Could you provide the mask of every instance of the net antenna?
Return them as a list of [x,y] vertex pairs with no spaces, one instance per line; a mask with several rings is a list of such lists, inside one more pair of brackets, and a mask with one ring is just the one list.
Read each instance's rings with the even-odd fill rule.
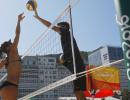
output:
[[72,51],[73,65],[74,69],[73,67],[75,76],[76,74],[76,69],[75,56],[75,55],[74,51],[75,53],[74,49],[73,36],[73,31],[72,18],[72,14],[71,9],[72,11],[71,6],[71,0],[69,0],[69,9],[70,23],[70,31],[71,43]]

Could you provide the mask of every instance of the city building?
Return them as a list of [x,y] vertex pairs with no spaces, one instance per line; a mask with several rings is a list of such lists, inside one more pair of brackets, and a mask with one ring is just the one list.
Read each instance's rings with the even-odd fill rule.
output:
[[[19,98],[20,98],[28,94],[37,90],[61,79],[62,79],[71,74],[68,69],[67,69],[62,65],[57,64],[56,61],[56,55],[38,56],[38,55],[36,56],[25,56],[22,61],[23,68],[22,75],[20,80],[19,93]],[[62,86],[61,86],[49,91],[39,95],[32,98],[30,99],[33,100],[58,100],[59,97],[66,96],[73,96],[73,86],[72,82],[66,84]]]
[[[115,61],[117,61],[123,59],[123,52],[121,47],[107,46],[103,46],[105,47],[101,47],[91,52],[88,56],[88,61],[90,65],[99,66],[111,63]],[[126,76],[127,71],[126,69],[123,61],[120,61],[115,64],[111,64],[108,66],[115,66],[119,68],[120,70],[120,83],[121,89],[127,89],[128,87],[128,83],[127,74]]]

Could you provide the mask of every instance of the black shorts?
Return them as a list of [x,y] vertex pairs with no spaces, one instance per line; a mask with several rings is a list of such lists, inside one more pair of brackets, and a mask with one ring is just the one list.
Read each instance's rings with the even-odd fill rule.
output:
[[[81,78],[77,78],[77,79],[73,81],[74,87],[74,91],[76,91],[80,90],[85,91],[86,89],[86,75],[85,75],[81,77],[80,76],[82,75],[78,75],[75,77],[79,77]],[[85,68],[84,64],[79,63],[79,65],[77,62],[76,67],[76,73],[79,73],[85,71],[86,68]],[[71,63],[64,63],[63,65],[68,69],[70,69],[68,70],[72,73],[74,73],[73,63],[69,62]]]
[[19,86],[15,84],[7,81],[5,81],[5,83],[4,81],[0,87],[0,89],[1,89],[8,86],[13,86],[17,87]]

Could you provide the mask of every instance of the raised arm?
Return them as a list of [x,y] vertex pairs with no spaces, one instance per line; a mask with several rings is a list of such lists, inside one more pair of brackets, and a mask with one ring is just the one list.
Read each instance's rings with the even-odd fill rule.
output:
[[[33,16],[37,19],[43,24],[48,27],[49,27],[53,24],[48,21],[40,17],[39,16],[37,12],[37,10],[33,11],[35,12],[35,16]],[[53,26],[52,29],[57,32],[60,33],[60,28],[56,26]]]
[[25,16],[22,15],[25,13],[21,13],[23,14],[18,15],[18,19],[16,28],[16,32],[14,33],[16,33],[13,43],[16,48],[17,46],[19,41],[20,33],[20,23],[24,18]]

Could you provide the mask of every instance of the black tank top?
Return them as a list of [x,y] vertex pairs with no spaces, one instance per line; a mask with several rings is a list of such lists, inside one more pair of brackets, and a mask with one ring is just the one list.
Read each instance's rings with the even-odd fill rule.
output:
[[[61,43],[64,55],[65,56],[63,56],[65,61],[69,60],[70,63],[70,60],[72,64],[73,60],[72,57],[72,53],[71,42],[70,31],[62,28],[60,30],[61,34],[60,32],[61,38]],[[75,38],[73,37],[74,50],[75,58],[76,62],[75,60],[77,67],[80,63],[80,66],[84,66],[83,61],[81,57],[79,49],[76,42]]]

